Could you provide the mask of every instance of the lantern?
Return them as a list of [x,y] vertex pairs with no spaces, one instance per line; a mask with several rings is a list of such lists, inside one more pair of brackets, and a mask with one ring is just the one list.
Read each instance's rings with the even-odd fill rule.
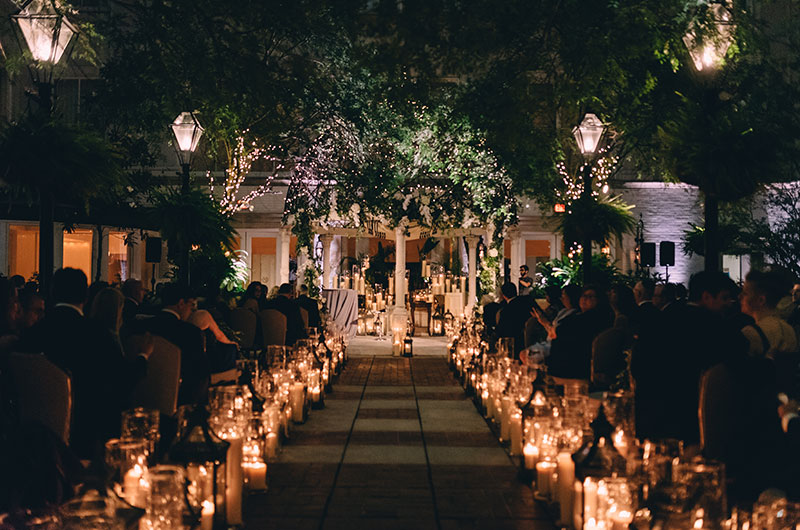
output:
[[410,336],[406,336],[403,342],[403,356],[408,357],[413,357],[413,340]]
[[184,466],[186,470],[186,498],[192,515],[203,530],[226,526],[226,490],[225,485],[227,453],[231,443],[221,439],[212,432],[208,422],[209,414],[205,408],[197,406],[190,412],[185,429],[169,451],[169,459]]
[[437,305],[436,309],[431,319],[431,336],[443,336],[445,331],[445,319],[443,314],[441,305]]
[[204,130],[193,112],[182,112],[173,122],[170,126],[175,142],[174,146],[180,163],[182,166],[190,164],[191,158],[197,147]]
[[573,129],[573,133],[581,153],[587,156],[591,156],[595,153],[606,127],[599,118],[593,113],[587,113],[580,124]]
[[706,23],[702,24],[693,21],[687,33],[682,39],[688,50],[697,72],[713,72],[719,68],[726,53],[731,44],[734,27],[727,2],[721,3],[708,4],[709,15]]
[[29,0],[22,7],[19,13],[10,17],[16,22],[28,48],[35,61],[55,65],[60,61],[77,31],[67,18],[57,11],[51,2],[43,2],[39,0]]

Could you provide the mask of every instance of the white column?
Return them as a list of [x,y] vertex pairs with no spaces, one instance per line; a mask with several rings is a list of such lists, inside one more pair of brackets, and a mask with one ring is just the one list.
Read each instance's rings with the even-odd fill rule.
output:
[[507,280],[516,285],[519,279],[519,268],[524,262],[522,258],[520,233],[518,228],[512,228],[508,230],[508,236],[510,240],[510,278]]
[[405,281],[406,259],[406,240],[404,230],[406,229],[402,225],[395,228],[395,307],[401,309],[405,308]]
[[63,256],[64,224],[56,222],[54,225],[54,249],[53,272],[63,267]]
[[[109,278],[108,274],[109,270],[109,229],[106,227],[102,227],[100,237],[97,238],[97,231],[93,229],[93,240],[98,239],[97,244],[97,249],[93,253],[93,268],[97,262],[96,252],[100,253],[100,265],[99,277],[101,281],[116,281],[116,278]],[[94,277],[98,277],[98,271],[94,271]]]
[[334,236],[330,234],[321,234],[319,237],[322,242],[323,246],[323,288],[327,289],[331,287],[331,281],[330,279],[332,270],[331,263],[331,246]]
[[278,259],[280,260],[279,270],[279,274],[278,278],[280,283],[289,283],[290,259],[290,251],[291,227],[287,226],[283,226],[280,230],[279,235],[279,242],[280,242]]
[[468,313],[471,313],[477,299],[477,245],[479,241],[479,236],[466,236],[464,240],[468,247],[468,295],[466,308]]

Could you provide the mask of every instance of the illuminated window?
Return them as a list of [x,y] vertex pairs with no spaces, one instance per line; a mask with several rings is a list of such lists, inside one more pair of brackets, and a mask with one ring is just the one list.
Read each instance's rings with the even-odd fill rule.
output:
[[121,283],[129,278],[128,248],[125,244],[126,232],[110,232],[108,238],[108,281],[111,283]]
[[276,284],[275,270],[276,262],[276,253],[277,239],[274,237],[253,237],[251,241],[251,281],[259,281],[271,288]]
[[92,279],[92,243],[93,235],[91,230],[87,229],[77,229],[70,233],[65,232],[63,235],[63,267],[69,267],[79,269],[84,272],[91,283]]
[[9,244],[8,248],[9,262],[9,275],[22,275],[26,280],[31,279],[38,270],[39,238],[39,231],[37,226],[31,225],[9,225]]

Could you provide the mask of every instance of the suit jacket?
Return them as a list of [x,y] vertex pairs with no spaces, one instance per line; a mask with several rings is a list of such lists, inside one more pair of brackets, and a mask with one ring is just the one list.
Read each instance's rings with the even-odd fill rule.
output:
[[321,318],[317,301],[305,295],[302,295],[297,298],[297,305],[307,310],[309,315],[308,326],[313,328],[317,328],[321,326]]
[[285,342],[287,346],[292,346],[299,339],[303,339],[307,337],[303,320],[298,307],[300,307],[296,301],[282,295],[279,295],[268,301],[265,309],[275,309],[281,312],[287,318],[287,330]]
[[160,336],[179,347],[181,351],[181,383],[179,388],[178,405],[203,402],[206,396],[211,368],[209,359],[205,349],[205,345],[202,331],[194,325],[180,320],[178,316],[168,311],[162,310],[153,317],[142,320],[139,324],[139,332],[147,331],[152,334]]
[[507,304],[500,309],[496,332],[498,337],[510,337],[514,338],[514,356],[518,357],[519,352],[525,348],[525,333],[526,323],[531,316],[531,311],[533,300],[530,296],[518,296],[507,302]]
[[120,413],[127,407],[127,400],[133,388],[146,374],[147,361],[141,356],[131,360],[125,358],[117,340],[111,332],[81,315],[75,308],[64,306],[57,306],[49,310],[45,318],[30,329],[22,339],[22,351],[42,352],[53,362],[71,375],[73,388],[73,422],[69,446],[81,457],[96,456],[106,439],[119,435]]
[[127,324],[134,320],[141,311],[141,307],[139,303],[130,298],[125,298],[123,308],[123,323]]
[[575,313],[562,319],[558,325],[556,338],[552,340],[550,356],[546,360],[550,374],[557,377],[589,380],[591,368],[592,344],[595,338],[603,331],[611,327],[613,323],[613,316],[602,309],[596,308],[585,312]]

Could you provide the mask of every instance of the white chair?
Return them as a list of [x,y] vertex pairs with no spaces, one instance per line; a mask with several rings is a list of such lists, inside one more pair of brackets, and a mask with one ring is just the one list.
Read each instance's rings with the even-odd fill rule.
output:
[[262,326],[263,347],[271,345],[285,345],[287,329],[287,321],[286,316],[279,311],[274,309],[265,309],[259,313]]
[[181,351],[179,347],[159,336],[153,335],[154,349],[148,361],[147,376],[138,383],[132,394],[132,405],[159,410],[164,416],[174,416],[177,410],[178,393],[180,384]]
[[41,354],[33,354],[12,353],[8,361],[16,389],[21,419],[37,422],[47,427],[63,440],[65,444],[69,442],[73,402],[71,380],[70,376]]

